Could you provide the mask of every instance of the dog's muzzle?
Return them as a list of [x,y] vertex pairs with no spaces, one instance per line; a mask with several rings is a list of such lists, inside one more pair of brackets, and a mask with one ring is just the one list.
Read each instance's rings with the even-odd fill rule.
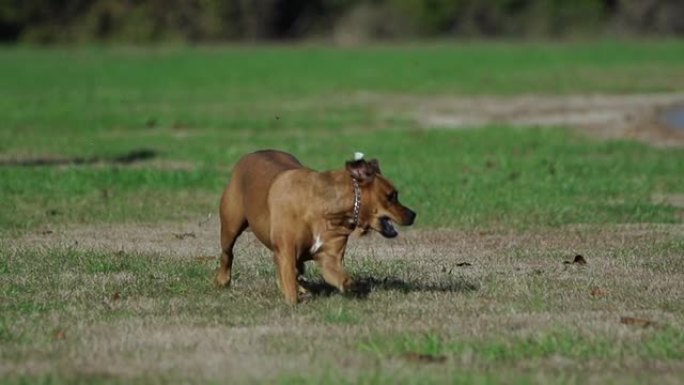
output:
[[[398,234],[391,219],[386,216],[384,216],[379,219],[380,227],[380,234],[387,238],[395,238]],[[416,213],[411,210],[406,208],[403,217],[399,223],[402,226],[409,226],[413,224],[416,217]]]
[[387,217],[380,218],[381,232],[380,230],[381,235],[387,238],[392,238],[397,237],[398,233],[394,227],[391,220]]

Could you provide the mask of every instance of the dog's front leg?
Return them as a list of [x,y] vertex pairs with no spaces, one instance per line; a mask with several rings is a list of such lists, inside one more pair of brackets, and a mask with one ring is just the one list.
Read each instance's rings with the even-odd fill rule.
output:
[[321,269],[324,280],[329,284],[339,289],[343,294],[353,288],[353,282],[351,278],[344,268],[343,263],[344,250],[336,252],[325,252],[318,256],[317,260]]
[[287,303],[291,305],[296,305],[298,298],[298,287],[296,262],[297,256],[296,249],[293,247],[279,246],[276,250],[274,255],[276,266],[277,266],[279,286],[284,296]]

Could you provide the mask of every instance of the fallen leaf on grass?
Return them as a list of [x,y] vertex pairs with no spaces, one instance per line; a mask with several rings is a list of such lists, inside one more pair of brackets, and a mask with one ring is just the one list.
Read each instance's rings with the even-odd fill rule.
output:
[[420,353],[410,352],[403,355],[402,357],[407,360],[412,362],[423,363],[442,363],[446,362],[446,356],[440,355],[422,354]]
[[471,266],[472,264],[468,262],[460,262],[456,264],[456,266],[461,267],[467,266]]
[[173,235],[178,239],[182,240],[188,238],[196,238],[196,236],[194,233],[190,232],[187,232],[183,233],[174,233]]
[[111,300],[115,302],[115,301],[119,301],[121,298],[121,296],[120,292],[116,291],[118,292],[116,292],[112,295]]
[[175,130],[186,130],[190,127],[185,122],[179,121],[175,121],[171,126],[172,129]]
[[586,260],[583,256],[578,254],[578,256],[577,254],[573,260],[574,261],[567,261],[567,260],[562,263],[566,264],[570,264],[585,265],[587,264]]
[[66,334],[65,330],[61,329],[55,329],[53,332],[53,339],[56,340],[63,340],[66,338]]
[[620,322],[627,325],[641,327],[645,328],[646,327],[653,326],[656,324],[655,322],[650,320],[631,317],[620,317]]
[[602,289],[598,287],[592,287],[590,291],[590,295],[593,297],[602,297],[606,295],[608,293]]

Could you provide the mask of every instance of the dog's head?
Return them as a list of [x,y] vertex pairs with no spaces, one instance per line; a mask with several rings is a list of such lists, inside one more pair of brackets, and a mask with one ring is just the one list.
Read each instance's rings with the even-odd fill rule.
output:
[[365,230],[372,229],[378,232],[386,238],[392,238],[398,235],[393,222],[403,226],[408,226],[413,224],[416,216],[415,212],[400,203],[398,191],[388,179],[381,175],[379,163],[375,158],[367,162],[364,158],[346,162],[346,169],[357,182],[361,190],[361,205],[358,226]]

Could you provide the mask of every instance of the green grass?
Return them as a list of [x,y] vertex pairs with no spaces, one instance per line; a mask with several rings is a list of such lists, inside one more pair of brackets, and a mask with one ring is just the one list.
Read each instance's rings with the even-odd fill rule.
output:
[[651,203],[650,193],[684,193],[682,149],[658,150],[631,143],[594,143],[557,130],[509,130],[497,127],[471,132],[428,132],[414,129],[415,122],[389,117],[356,97],[359,93],[423,95],[675,91],[684,87],[684,50],[681,41],[643,42],[466,44],[363,48],[337,50],[314,47],[131,49],[63,49],[1,48],[0,72],[12,75],[0,78],[0,154],[6,159],[40,157],[113,157],[139,148],[158,150],[160,166],[130,168],[105,165],[21,168],[0,165],[0,226],[4,231],[70,223],[176,220],[214,212],[218,195],[228,178],[231,164],[241,155],[256,149],[274,147],[290,151],[316,169],[339,168],[354,150],[362,150],[381,161],[384,172],[397,183],[407,204],[417,207],[421,225],[470,227],[507,226],[555,226],[569,223],[674,222],[678,215],[671,208]]
[[[478,95],[677,92],[684,88],[684,42],[668,41],[560,43],[469,43],[332,49],[317,47],[88,48],[0,48],[0,159],[112,158],[136,149],[154,149],[157,158],[133,165],[95,164],[29,167],[0,165],[0,384],[131,383],[465,383],[484,384],[679,383],[684,355],[682,292],[682,207],[659,198],[684,195],[684,149],[660,148],[625,140],[601,141],[564,128],[492,126],[473,130],[425,130],[403,112],[395,97],[427,98]],[[216,290],[210,280],[217,261],[197,257],[217,243],[215,221],[218,199],[234,162],[244,153],[263,148],[279,148],[294,153],[303,163],[317,169],[340,168],[355,150],[379,159],[383,173],[397,184],[403,202],[418,212],[418,229],[388,243],[377,238],[354,242],[346,257],[351,275],[374,283],[368,299],[323,294],[296,308],[285,306],[274,282],[275,267],[268,252],[255,241],[240,240],[232,289]],[[410,352],[446,357],[446,363],[416,363],[403,357]],[[644,329],[619,323],[620,316],[644,317],[656,323]],[[589,260],[585,267],[561,264],[579,251]],[[172,234],[190,226],[194,236],[183,241]],[[307,277],[320,280],[314,267]],[[597,286],[604,295],[589,294]]]
[[[426,46],[331,49],[315,47],[213,48],[179,49],[61,49],[3,48],[0,52],[0,72],[11,75],[0,78],[0,109],[3,115],[3,141],[5,148],[34,143],[62,148],[66,144],[81,151],[102,131],[124,136],[147,126],[202,128],[264,130],[289,128],[330,129],[373,122],[372,111],[349,102],[349,97],[362,92],[430,95],[439,94],[491,94],[607,92],[614,93],[678,91],[684,87],[682,41],[665,41],[531,44],[527,43],[483,44],[458,43]],[[24,134],[54,130],[93,135],[76,139],[57,135],[34,138]],[[17,134],[10,143],[5,140]]]
[[682,45],[681,41],[538,44],[465,44],[332,50],[315,47],[156,49],[61,49],[3,48],[0,52],[0,72],[13,75],[0,78],[0,153],[5,159],[39,157],[113,157],[141,147],[158,151],[163,166],[134,168],[103,166],[17,168],[0,166],[0,226],[3,230],[24,229],[49,224],[173,220],[214,211],[220,190],[227,181],[231,164],[243,153],[270,146],[293,152],[306,164],[318,169],[339,168],[352,151],[361,150],[381,160],[384,172],[397,183],[407,204],[416,206],[422,226],[553,226],[570,223],[673,222],[678,216],[671,208],[651,204],[650,193],[684,193],[682,150],[656,150],[632,143],[596,143],[554,130],[506,130],[496,127],[476,132],[427,132],[414,129],[414,122],[385,116],[354,96],[362,92],[417,95],[677,91],[684,86]]
[[525,360],[543,359],[557,355],[572,359],[589,361],[598,359],[613,360],[628,357],[673,360],[681,360],[684,356],[684,334],[679,328],[667,328],[660,330],[651,330],[640,338],[638,342],[630,341],[621,341],[603,336],[584,336],[575,330],[563,330],[560,326],[559,329],[546,331],[524,338],[506,336],[502,338],[490,337],[486,340],[469,340],[463,337],[456,341],[449,341],[435,334],[429,333],[419,335],[403,334],[396,336],[379,336],[362,342],[359,346],[360,350],[383,356],[401,355],[409,353],[415,353],[436,356],[448,355],[455,356],[468,355],[491,364],[519,362]]
[[[401,192],[402,201],[417,211],[421,226],[496,227],[522,228],[565,225],[575,223],[634,223],[641,222],[674,223],[679,220],[677,209],[652,200],[652,194],[672,194],[684,192],[684,179],[680,177],[684,164],[684,151],[680,149],[654,149],[644,145],[625,142],[595,142],[558,129],[507,129],[492,127],[488,129],[463,132],[446,132],[407,130],[354,131],[332,139],[326,132],[313,132],[304,139],[286,133],[254,134],[251,140],[240,140],[237,133],[210,134],[169,142],[147,135],[129,135],[130,142],[155,147],[167,158],[192,162],[196,160],[194,171],[147,168],[75,166],[67,167],[0,167],[0,190],[4,198],[0,204],[0,223],[4,229],[22,229],[66,223],[85,223],[134,221],[158,221],[194,218],[215,212],[219,195],[229,176],[230,165],[240,154],[264,147],[276,147],[293,152],[306,164],[319,169],[339,168],[354,150],[362,149],[370,156],[379,158],[383,172],[393,180]],[[221,155],[223,143],[230,143],[230,150]]]
[[[4,149],[51,149],[99,152],[98,135],[106,132],[124,142],[131,131],[138,131],[150,124],[160,127],[267,130],[295,128],[313,130],[381,124],[371,111],[358,103],[350,105],[349,98],[361,92],[432,95],[437,94],[491,94],[608,92],[613,93],[677,91],[684,87],[682,41],[668,41],[531,44],[527,43],[486,44],[460,43],[427,46],[344,49],[340,50],[314,47],[214,48],[145,50],[141,49],[103,49],[39,50],[28,48],[3,48],[0,52],[0,72],[11,75],[0,78],[0,110],[4,119],[1,139]],[[69,133],[83,134],[74,139]]]

